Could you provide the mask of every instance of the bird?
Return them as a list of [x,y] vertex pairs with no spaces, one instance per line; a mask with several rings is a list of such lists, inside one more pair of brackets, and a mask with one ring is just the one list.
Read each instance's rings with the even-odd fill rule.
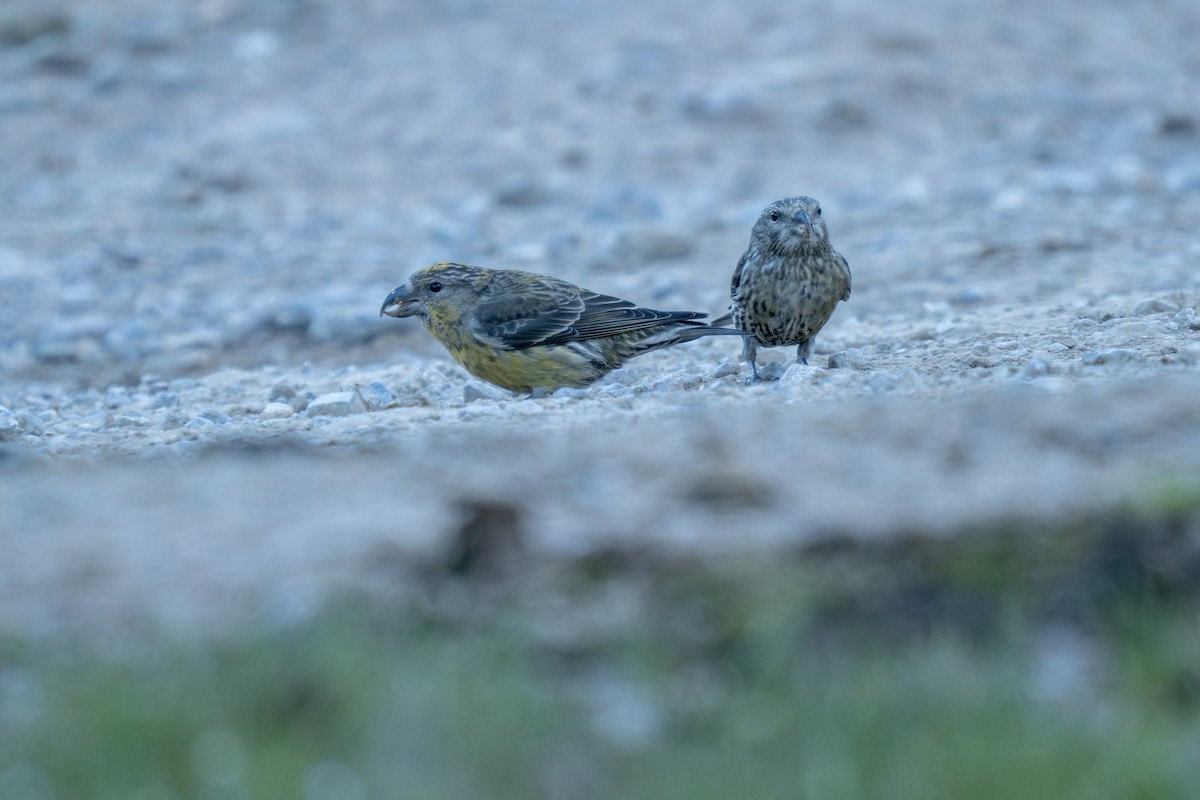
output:
[[638,306],[631,302],[585,289],[557,277],[509,269],[493,269],[452,262],[438,262],[421,268],[386,296],[379,314],[399,318],[415,316],[470,374],[502,388],[519,393],[550,392],[562,387],[585,387],[638,355],[709,335],[745,335],[742,331],[701,322],[708,314],[690,311],[661,311]]
[[757,347],[797,345],[797,363],[807,365],[815,336],[829,320],[838,302],[848,300],[851,292],[851,274],[847,260],[832,247],[819,203],[811,197],[797,196],[774,201],[762,212],[752,229],[748,248],[738,261],[732,276],[730,313],[712,322],[715,326],[732,322],[734,327],[749,334],[743,340],[743,358],[751,364],[752,382],[760,380],[756,364]]

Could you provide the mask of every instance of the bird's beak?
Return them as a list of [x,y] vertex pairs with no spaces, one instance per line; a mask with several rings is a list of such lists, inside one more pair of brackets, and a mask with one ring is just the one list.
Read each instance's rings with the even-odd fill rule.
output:
[[393,317],[400,318],[418,315],[424,311],[417,296],[413,293],[407,284],[398,287],[388,294],[380,310],[380,315],[387,315]]
[[808,213],[800,209],[793,217],[793,222],[805,225],[806,227],[811,225],[811,219]]

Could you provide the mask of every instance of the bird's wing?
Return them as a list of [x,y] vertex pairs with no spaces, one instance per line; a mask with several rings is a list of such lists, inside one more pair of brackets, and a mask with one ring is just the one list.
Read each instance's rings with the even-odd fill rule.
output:
[[547,339],[544,343],[553,344],[575,340],[601,338],[653,327],[673,322],[695,321],[706,317],[705,313],[686,311],[661,311],[637,306],[632,302],[582,289],[583,311],[575,322],[562,330],[558,335]]
[[834,255],[839,259],[846,273],[846,287],[841,299],[844,301],[848,301],[851,293],[851,274],[847,260],[841,254],[834,251]]
[[738,300],[738,293],[741,283],[743,270],[748,260],[750,253],[749,249],[739,258],[731,279],[731,286],[730,291],[731,299]]
[[520,281],[497,282],[493,299],[486,300],[477,308],[469,324],[476,337],[495,347],[518,350],[545,343],[560,336],[585,313],[584,299],[577,288],[564,281],[539,277],[536,281],[529,276]]

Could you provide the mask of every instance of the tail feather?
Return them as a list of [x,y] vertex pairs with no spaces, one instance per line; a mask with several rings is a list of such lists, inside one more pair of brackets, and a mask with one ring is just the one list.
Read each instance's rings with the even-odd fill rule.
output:
[[712,335],[726,335],[747,336],[746,332],[734,329],[719,327],[703,323],[684,323],[667,326],[638,343],[636,347],[636,354],[641,354]]

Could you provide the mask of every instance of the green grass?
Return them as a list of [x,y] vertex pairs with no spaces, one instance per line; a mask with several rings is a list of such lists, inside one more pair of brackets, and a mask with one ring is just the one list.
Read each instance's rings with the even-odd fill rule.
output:
[[844,548],[780,559],[716,564],[630,557],[559,566],[531,565],[504,580],[442,575],[425,584],[428,592],[451,587],[458,604],[347,598],[306,624],[284,630],[250,630],[216,641],[186,644],[153,638],[112,652],[74,642],[9,639],[0,645],[0,800],[11,798],[484,798],[781,798],[948,798],[1190,798],[1200,783],[1200,557],[1193,543],[1197,505],[1174,494],[1168,508],[1065,526],[1003,528],[940,541],[918,539],[878,548]]

